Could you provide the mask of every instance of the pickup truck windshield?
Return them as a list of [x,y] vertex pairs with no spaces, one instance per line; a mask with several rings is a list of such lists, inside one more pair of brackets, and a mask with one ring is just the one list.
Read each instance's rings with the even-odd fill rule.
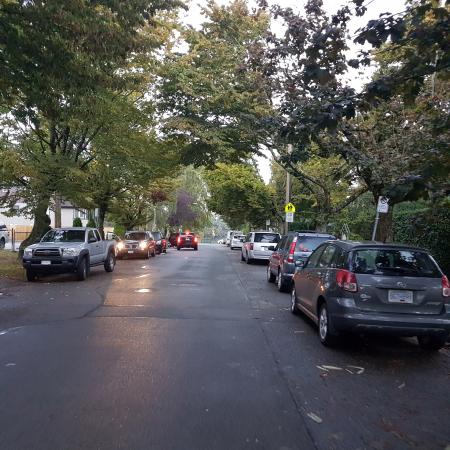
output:
[[85,230],[51,230],[42,238],[41,242],[85,242]]

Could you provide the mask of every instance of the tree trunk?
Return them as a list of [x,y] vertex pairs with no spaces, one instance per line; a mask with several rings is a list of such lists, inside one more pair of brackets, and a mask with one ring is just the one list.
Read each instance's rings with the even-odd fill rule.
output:
[[49,204],[49,198],[45,198],[40,200],[34,210],[34,221],[33,228],[29,237],[21,243],[19,250],[19,257],[20,259],[23,255],[24,248],[30,245],[39,241],[45,233],[51,229],[50,224],[51,223],[50,218],[47,213],[47,211]]
[[390,203],[388,213],[379,213],[379,220],[376,235],[376,240],[383,242],[393,242],[393,206]]
[[56,193],[54,196],[54,212],[55,222],[54,224],[55,228],[59,228],[62,226],[61,209],[61,198],[60,194]]
[[98,208],[99,208],[98,221],[98,228],[101,235],[102,239],[105,239],[104,226],[105,217],[109,207],[108,202],[104,202],[106,203],[101,203]]

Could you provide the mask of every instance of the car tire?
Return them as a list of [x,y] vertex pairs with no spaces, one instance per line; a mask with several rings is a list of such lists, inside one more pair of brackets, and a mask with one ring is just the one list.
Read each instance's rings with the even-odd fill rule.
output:
[[198,246],[196,246],[195,248],[194,246],[194,251],[198,251]]
[[82,257],[81,261],[79,263],[76,272],[78,281],[85,281],[88,275],[88,258],[86,257]]
[[272,272],[270,268],[270,264],[269,266],[268,264],[266,274],[267,282],[272,283],[274,283],[276,279],[276,277]]
[[110,273],[114,271],[116,260],[114,253],[111,250],[108,255],[106,260],[104,264],[104,268],[106,272]]
[[177,246],[177,251],[180,251],[181,248]]
[[32,282],[36,281],[37,277],[36,273],[32,270],[30,269],[26,269],[26,277],[28,282]]
[[448,335],[425,335],[423,336],[417,336],[418,343],[421,348],[428,351],[437,351],[444,347],[448,338]]
[[241,250],[241,261],[244,262],[245,260],[245,258],[243,253]]
[[4,249],[6,244],[5,239],[3,238],[1,239],[0,240],[0,249]]
[[332,321],[330,320],[330,316],[327,307],[327,303],[323,302],[319,310],[318,324],[319,328],[319,338],[321,342],[324,346],[329,346],[329,347],[337,345],[337,335],[333,332]]
[[279,292],[283,292],[284,293],[289,291],[289,289],[288,285],[284,279],[284,278],[280,269],[278,272],[278,276],[276,277],[276,281]]
[[152,253],[151,252],[151,257],[156,257],[156,253],[154,249]]
[[292,314],[294,315],[298,315],[300,312],[299,308],[298,307],[298,301],[296,293],[295,284],[292,288],[291,293],[291,305],[290,309]]

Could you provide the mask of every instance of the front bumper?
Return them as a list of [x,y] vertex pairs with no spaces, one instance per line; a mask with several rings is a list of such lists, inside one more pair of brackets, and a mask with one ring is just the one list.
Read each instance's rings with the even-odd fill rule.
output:
[[[26,269],[31,270],[37,273],[65,273],[72,272],[76,271],[78,264],[78,256],[65,258],[58,257],[38,258],[34,257],[30,258],[23,258],[22,266]],[[42,261],[50,261],[50,264],[42,264]]]
[[339,307],[338,311],[331,311],[333,327],[338,331],[361,332],[368,332],[388,334],[393,334],[401,336],[412,336],[428,334],[450,334],[450,309],[448,306],[445,313],[433,315],[429,314],[422,315],[406,314],[370,313],[361,311],[356,308]]

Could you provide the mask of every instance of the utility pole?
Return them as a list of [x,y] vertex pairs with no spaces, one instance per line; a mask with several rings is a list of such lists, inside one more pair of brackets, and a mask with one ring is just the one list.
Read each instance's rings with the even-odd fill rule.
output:
[[[291,194],[291,177],[290,173],[286,170],[286,191],[285,202],[286,206],[289,202],[290,204]],[[286,235],[289,231],[289,224],[286,220],[285,223],[285,233]],[[292,154],[292,144],[288,144],[288,154]]]

